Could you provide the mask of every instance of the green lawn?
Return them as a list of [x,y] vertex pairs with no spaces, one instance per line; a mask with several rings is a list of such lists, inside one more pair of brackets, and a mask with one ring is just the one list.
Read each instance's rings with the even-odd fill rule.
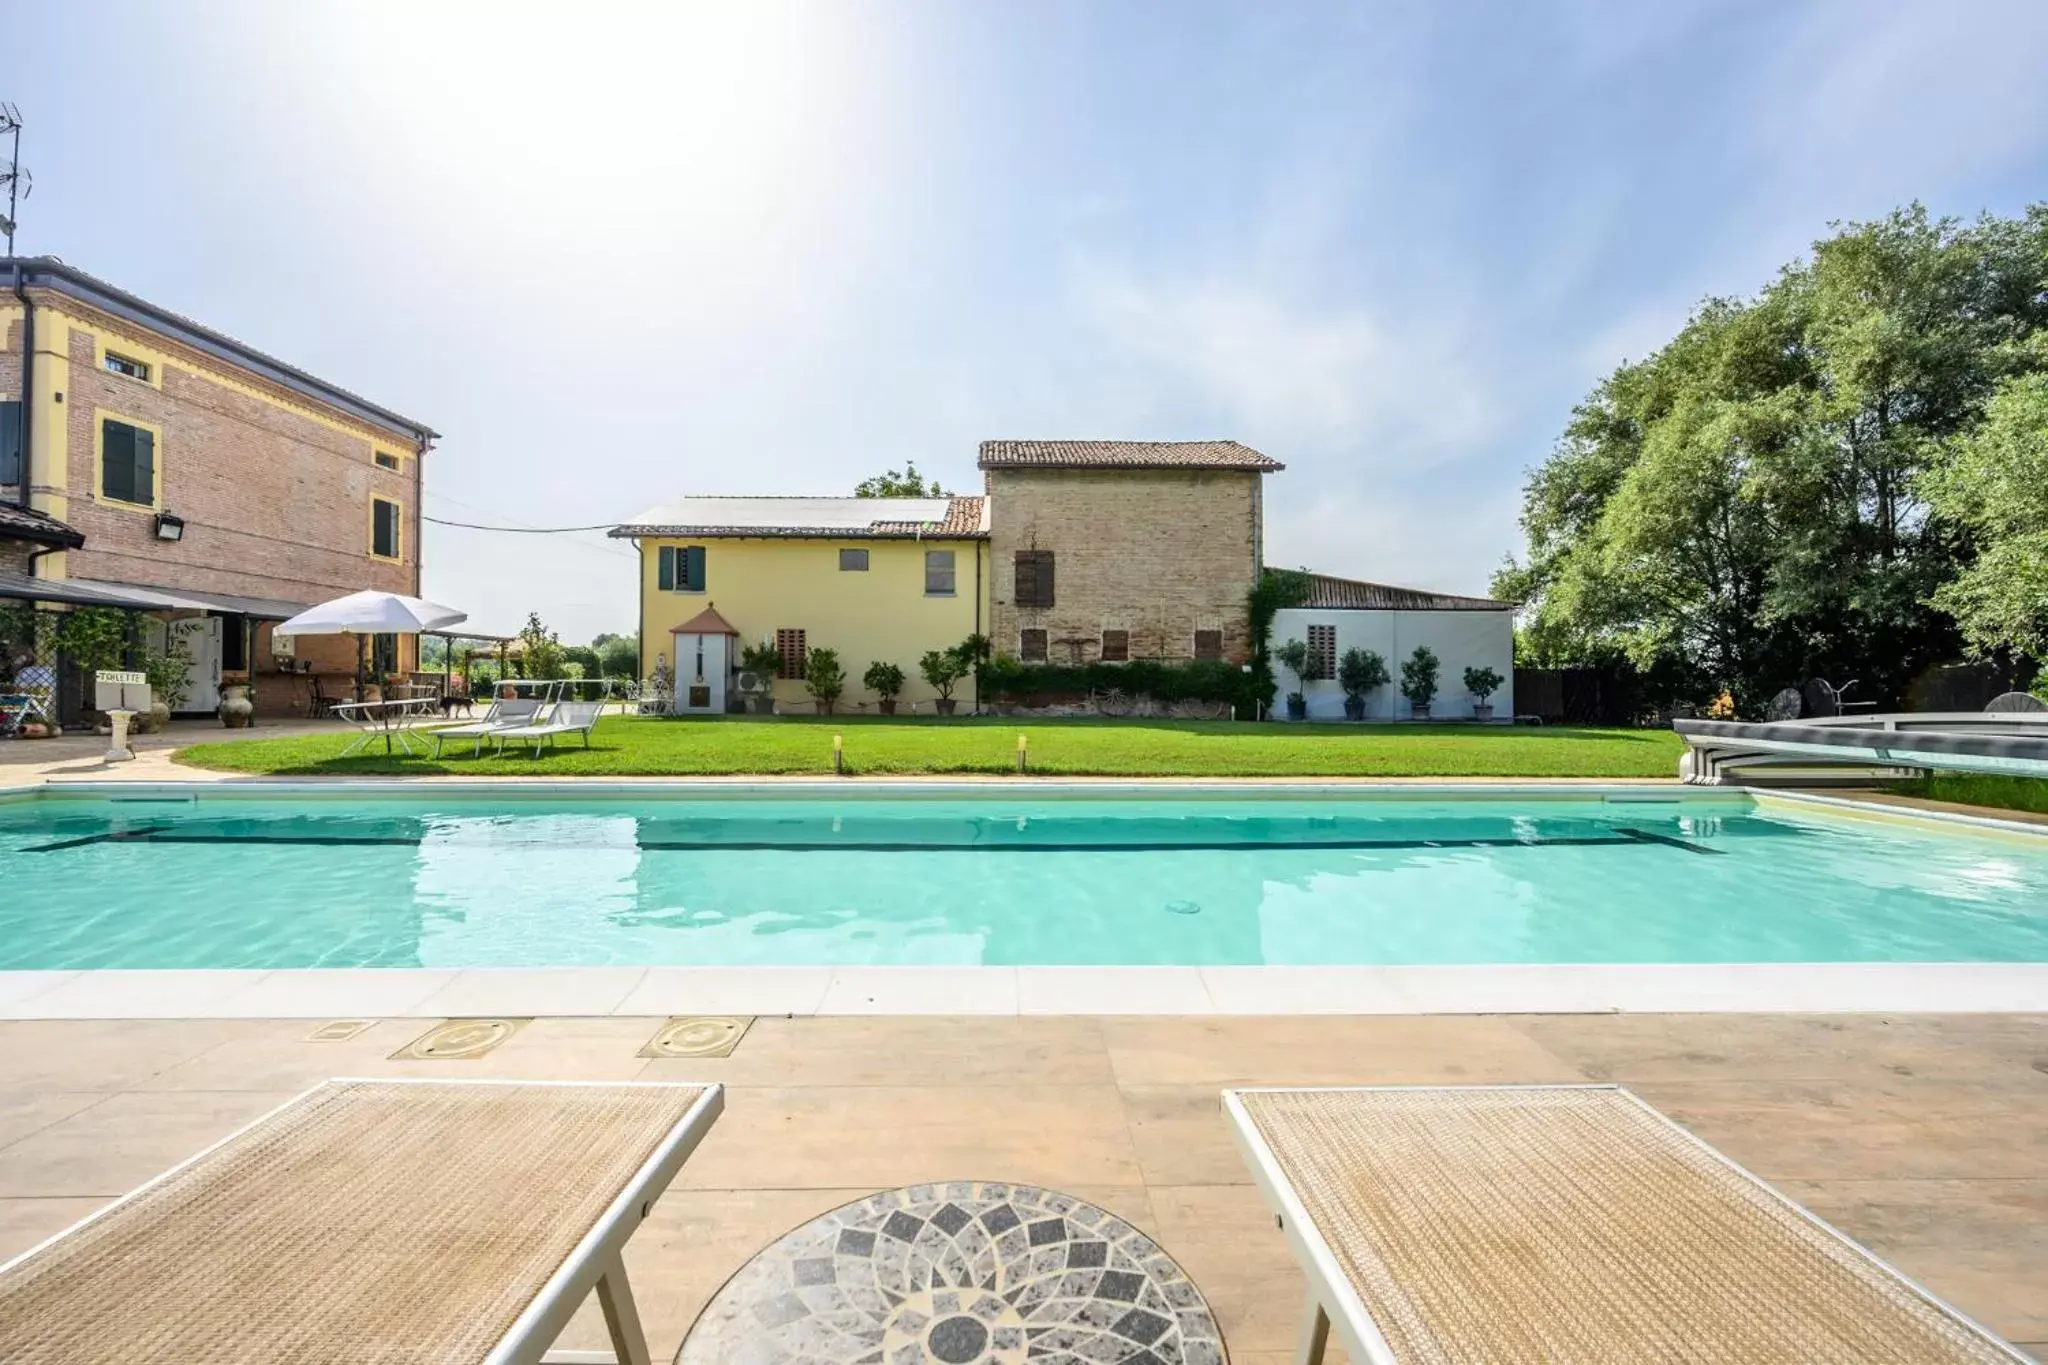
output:
[[952,718],[900,719],[829,717],[658,719],[610,716],[601,722],[587,752],[573,737],[537,760],[524,753],[470,758],[467,744],[452,743],[442,761],[377,752],[337,758],[353,736],[341,734],[194,745],[176,753],[174,761],[203,768],[269,775],[435,774],[620,776],[831,773],[833,734],[844,735],[847,771],[857,774],[1014,773],[1018,735],[1028,736],[1030,772],[1045,775],[1168,776],[1337,776],[1674,777],[1682,742],[1670,731],[1438,725],[1346,726],[1232,722]]
[[2048,780],[1991,774],[1941,773],[1898,786],[1903,793],[1935,800],[1999,809],[2048,814]]

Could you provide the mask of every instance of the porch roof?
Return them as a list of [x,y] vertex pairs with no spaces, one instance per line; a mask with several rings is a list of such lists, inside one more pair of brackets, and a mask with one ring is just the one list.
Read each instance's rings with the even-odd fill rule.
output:
[[739,632],[716,611],[714,607],[709,606],[686,622],[671,629],[671,634],[722,634],[738,637]]

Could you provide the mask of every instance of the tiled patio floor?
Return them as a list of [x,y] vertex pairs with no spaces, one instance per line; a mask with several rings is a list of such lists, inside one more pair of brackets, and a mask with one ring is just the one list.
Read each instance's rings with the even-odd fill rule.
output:
[[[0,1022],[0,1258],[25,1248],[319,1079],[342,1073],[610,1079],[683,1077],[727,1082],[729,1110],[631,1245],[628,1259],[658,1359],[672,1355],[702,1303],[752,1252],[798,1223],[874,1189],[940,1178],[992,1178],[1055,1186],[1106,1207],[1154,1235],[1209,1295],[1237,1365],[1278,1365],[1288,1358],[1303,1290],[1283,1244],[1249,1184],[1217,1109],[1226,1084],[1618,1080],[2000,1333],[2048,1357],[2048,1016],[1662,1016],[1182,1018],[762,1018],[728,1060],[646,1062],[635,1055],[659,1020],[542,1018],[478,1062],[396,1063],[384,1059],[426,1026],[418,1020],[384,1022],[346,1043],[311,1043],[308,1021]],[[587,1313],[568,1345],[599,1346],[603,1333]]]

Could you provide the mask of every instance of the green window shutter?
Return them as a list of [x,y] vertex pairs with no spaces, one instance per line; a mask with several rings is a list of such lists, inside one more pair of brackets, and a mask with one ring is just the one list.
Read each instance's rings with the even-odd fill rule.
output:
[[658,591],[673,591],[675,586],[675,547],[663,546],[658,549]]
[[102,431],[101,494],[107,499],[128,502],[136,501],[134,482],[134,428],[111,420],[104,420]]
[[686,547],[684,554],[685,558],[683,587],[690,591],[705,591],[706,552],[704,546]]
[[155,484],[154,455],[154,434],[146,430],[137,428],[133,431],[135,502],[147,504],[154,502]]
[[17,400],[0,401],[0,484],[19,484],[23,478],[23,463],[20,435],[21,402]]

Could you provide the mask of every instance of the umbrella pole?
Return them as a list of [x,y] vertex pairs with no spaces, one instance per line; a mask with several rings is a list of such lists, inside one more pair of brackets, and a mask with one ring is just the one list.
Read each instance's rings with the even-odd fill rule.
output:
[[358,645],[355,675],[355,699],[359,702],[365,698],[365,653],[366,637],[360,633],[354,633]]

